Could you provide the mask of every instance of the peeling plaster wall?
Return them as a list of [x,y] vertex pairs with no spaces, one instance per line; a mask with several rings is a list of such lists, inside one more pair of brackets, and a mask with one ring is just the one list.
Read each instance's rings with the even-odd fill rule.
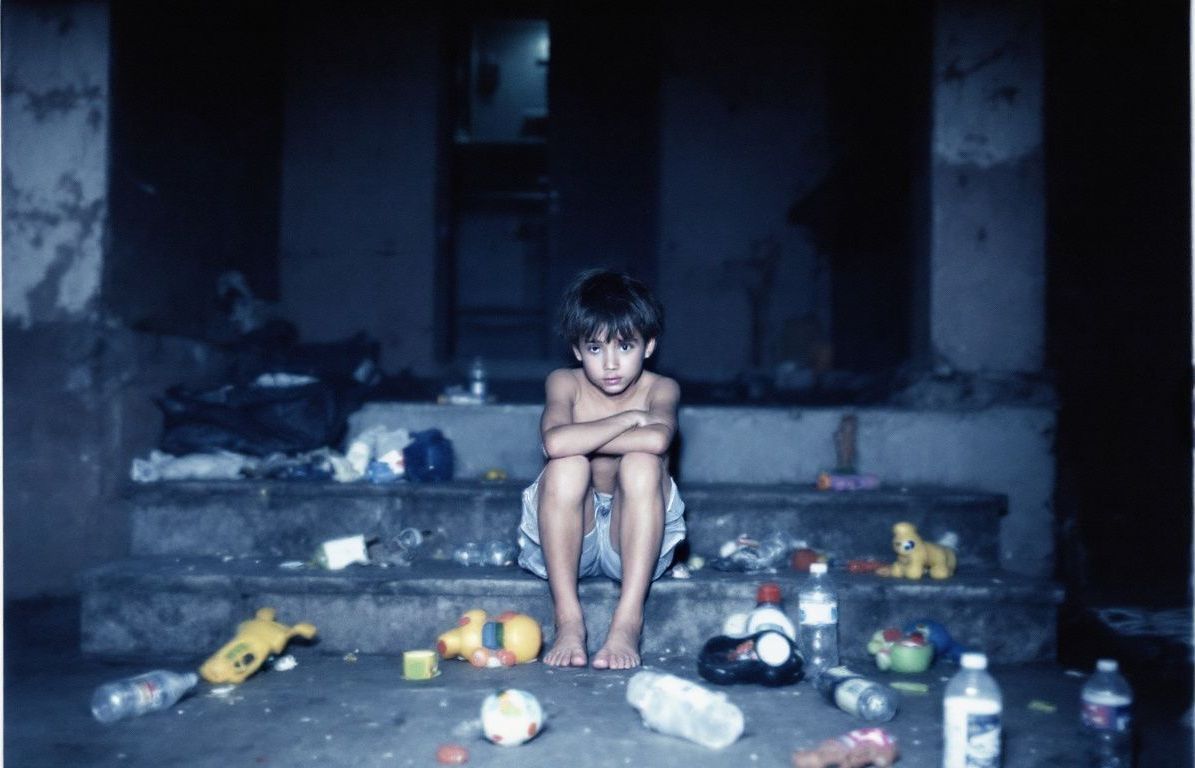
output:
[[100,287],[107,176],[108,20],[106,3],[6,3],[3,18],[3,315],[26,328],[37,321],[80,319],[93,307]]
[[935,22],[929,330],[933,352],[962,371],[1036,372],[1042,368],[1044,357],[1045,310],[1045,205],[1042,112],[1043,54],[1041,9],[1033,2],[1002,3],[993,1],[941,0]]

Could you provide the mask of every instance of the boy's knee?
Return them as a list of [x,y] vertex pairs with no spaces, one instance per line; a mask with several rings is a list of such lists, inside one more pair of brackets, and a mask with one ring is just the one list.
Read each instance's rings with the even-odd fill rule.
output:
[[549,460],[546,465],[540,483],[541,493],[584,493],[588,488],[590,480],[590,469],[589,460],[583,456],[569,456]]
[[654,454],[642,452],[633,452],[624,455],[620,462],[618,474],[618,482],[621,490],[625,493],[641,492],[646,493],[658,493],[663,472],[662,460],[660,456]]

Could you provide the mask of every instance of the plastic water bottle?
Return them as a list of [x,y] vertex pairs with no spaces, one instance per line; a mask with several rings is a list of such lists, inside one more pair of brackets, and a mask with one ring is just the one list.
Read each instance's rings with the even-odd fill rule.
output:
[[1096,768],[1129,768],[1132,764],[1132,722],[1131,712],[1133,696],[1131,688],[1119,671],[1117,661],[1113,659],[1099,659],[1094,673],[1083,686],[1081,693],[1081,720],[1087,759],[1084,764]]
[[198,675],[192,672],[178,673],[166,670],[157,670],[101,685],[96,690],[93,696],[91,707],[94,718],[103,723],[110,723],[123,718],[133,717],[171,707],[198,683]]
[[487,399],[488,393],[488,387],[487,372],[482,357],[475,357],[470,365],[469,376],[470,394],[475,398],[483,402]]
[[1002,694],[997,683],[987,671],[987,658],[983,653],[967,652],[960,657],[961,668],[951,679],[947,685],[944,698],[944,737],[943,768],[996,768],[1000,765],[1001,745]]
[[713,692],[695,683],[673,675],[644,670],[635,674],[628,683],[626,697],[628,702],[640,712],[645,725],[654,730],[670,735],[681,737],[711,749],[720,749],[734,743],[744,731],[744,718],[741,710],[726,698],[725,694]]
[[766,629],[777,631],[794,640],[796,639],[796,630],[794,624],[784,611],[782,604],[780,586],[772,581],[760,585],[757,591],[757,606],[747,615],[746,634],[753,635]]
[[826,669],[814,681],[815,686],[820,693],[845,712],[869,722],[887,722],[896,715],[899,705],[899,694],[888,686],[865,677],[844,666],[837,666]]
[[838,600],[834,586],[827,574],[826,563],[812,563],[810,567],[810,577],[798,594],[800,632],[799,645],[805,658],[807,676],[814,680],[824,670],[839,664],[838,640]]

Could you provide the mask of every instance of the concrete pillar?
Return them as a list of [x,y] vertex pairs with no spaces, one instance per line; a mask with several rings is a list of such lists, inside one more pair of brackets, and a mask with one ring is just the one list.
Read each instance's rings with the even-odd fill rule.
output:
[[1025,1],[939,0],[934,25],[931,179],[931,222],[928,285],[930,353],[963,372],[1026,373],[1037,372],[1043,367],[1045,322],[1045,206],[1042,109],[1043,39],[1040,4]]

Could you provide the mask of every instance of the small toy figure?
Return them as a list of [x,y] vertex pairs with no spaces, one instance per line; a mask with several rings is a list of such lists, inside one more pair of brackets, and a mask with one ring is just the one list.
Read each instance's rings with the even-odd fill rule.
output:
[[297,636],[312,639],[318,630],[311,623],[299,623],[293,626],[288,626],[275,621],[275,609],[266,607],[258,609],[254,619],[239,624],[236,636],[206,661],[199,670],[204,679],[212,683],[240,683],[257,670],[270,654],[280,654],[291,638]]
[[882,728],[862,728],[851,731],[836,738],[824,741],[812,750],[802,750],[792,753],[793,768],[865,768],[870,765],[879,768],[889,768],[898,758],[897,744],[894,738]]
[[867,651],[874,656],[877,667],[884,671],[892,671],[900,673],[923,673],[933,661],[935,648],[923,635],[914,633],[906,634],[895,628],[887,628],[875,632],[867,645]]
[[904,632],[909,635],[919,635],[923,637],[934,647],[936,656],[957,662],[963,653],[969,650],[954,639],[944,625],[934,620],[926,618],[919,618],[905,625]]
[[458,619],[458,626],[441,634],[437,640],[437,650],[444,659],[456,657],[467,660],[476,667],[512,666],[534,660],[538,655],[542,641],[542,633],[539,623],[529,616],[513,612],[506,612],[487,622],[487,613],[479,608],[468,611]]
[[952,548],[923,541],[915,526],[908,522],[898,522],[893,527],[893,536],[892,545],[898,560],[889,567],[877,570],[878,575],[899,578],[920,579],[928,568],[931,578],[944,579],[953,575],[956,567],[956,554]]

